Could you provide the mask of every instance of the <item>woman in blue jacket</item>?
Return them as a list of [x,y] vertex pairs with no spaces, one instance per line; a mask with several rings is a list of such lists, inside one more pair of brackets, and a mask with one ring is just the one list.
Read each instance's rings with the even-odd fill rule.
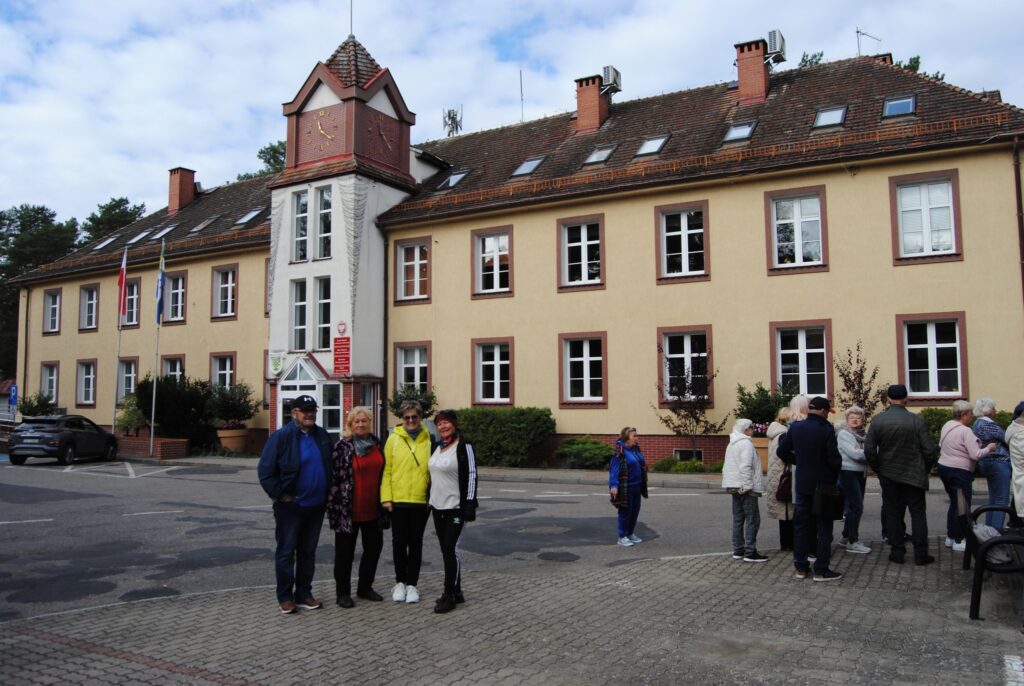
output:
[[639,447],[637,431],[632,427],[626,427],[621,430],[619,438],[615,444],[609,472],[609,489],[612,502],[618,509],[618,535],[617,544],[626,547],[632,546],[643,541],[635,533],[642,498],[647,497],[647,466],[643,455]]

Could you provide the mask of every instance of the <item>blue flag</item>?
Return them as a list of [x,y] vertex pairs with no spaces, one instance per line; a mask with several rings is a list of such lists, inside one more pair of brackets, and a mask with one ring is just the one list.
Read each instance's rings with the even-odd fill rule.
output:
[[163,294],[165,278],[165,265],[164,242],[162,239],[160,252],[159,269],[156,284],[156,323],[159,327],[162,321],[164,302]]

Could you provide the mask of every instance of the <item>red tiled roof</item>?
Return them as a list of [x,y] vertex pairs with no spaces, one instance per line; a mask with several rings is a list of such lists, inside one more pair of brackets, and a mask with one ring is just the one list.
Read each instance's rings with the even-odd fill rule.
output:
[[[1001,102],[895,66],[877,58],[861,57],[773,74],[765,103],[738,106],[736,88],[721,84],[612,104],[606,121],[597,132],[577,134],[571,112],[507,127],[428,142],[417,147],[451,164],[453,170],[470,170],[454,190],[436,191],[450,172],[442,171],[424,183],[421,192],[383,215],[380,222],[389,225],[605,192],[861,158],[937,147],[971,145],[989,138],[1024,132],[1024,111]],[[883,103],[889,97],[916,95],[916,113],[911,116],[882,119]],[[813,129],[814,118],[819,108],[846,105],[846,118],[843,126]],[[750,141],[722,144],[731,122],[757,122]],[[657,156],[635,157],[636,150],[646,137],[667,133],[672,135]],[[546,154],[544,162],[526,179],[510,179],[510,174],[524,159]],[[584,167],[583,162],[597,145],[619,144],[607,162]]]
[[361,43],[355,39],[354,35],[349,35],[347,39],[339,46],[325,63],[329,71],[346,87],[358,86],[363,87],[379,73],[382,69]]

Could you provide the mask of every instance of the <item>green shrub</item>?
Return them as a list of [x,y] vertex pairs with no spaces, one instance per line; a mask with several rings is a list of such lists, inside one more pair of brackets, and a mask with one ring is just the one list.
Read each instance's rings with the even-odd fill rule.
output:
[[941,429],[944,424],[953,418],[951,409],[943,407],[930,407],[920,410],[919,415],[924,419],[930,433],[937,447],[939,444]]
[[147,418],[140,410],[137,397],[133,394],[125,397],[121,405],[121,408],[116,417],[115,424],[116,429],[121,431],[125,435],[138,435],[139,430],[148,426]]
[[[213,393],[210,383],[204,380],[188,378],[177,381],[172,377],[164,376],[156,381],[156,408],[155,423],[162,437],[188,438],[191,449],[201,449],[216,444],[216,433],[211,400]],[[140,410],[145,417],[150,417],[152,408],[153,379],[148,373],[136,386],[135,394]]]
[[555,432],[555,422],[549,408],[522,407],[502,408],[475,407],[457,410],[460,429],[466,440],[474,445],[478,464],[482,466],[497,466],[516,467],[525,466],[530,462],[531,453],[541,445]]
[[23,417],[52,415],[56,410],[56,404],[46,395],[40,392],[35,394],[22,397],[16,407]]
[[710,464],[706,466],[706,471],[710,473],[722,473],[724,465],[724,461],[718,461]]
[[422,406],[422,419],[430,418],[437,410],[437,397],[433,388],[422,391],[412,384],[405,384],[386,401],[388,409],[393,416],[400,417],[402,404],[407,401],[416,401]]
[[244,422],[252,418],[258,412],[261,403],[253,398],[252,388],[246,382],[239,382],[229,387],[214,387],[211,394],[209,411],[212,416],[221,423],[221,428],[230,429],[246,428]]
[[670,473],[672,469],[679,461],[675,456],[667,456],[656,461],[650,466],[650,471],[661,473]]
[[775,420],[779,409],[787,406],[792,398],[796,394],[792,388],[784,387],[776,391],[771,391],[763,386],[761,382],[757,382],[753,390],[748,392],[742,384],[737,384],[737,405],[733,412],[735,418],[746,418],[757,424],[768,425]]
[[693,473],[701,473],[705,472],[705,467],[701,461],[697,460],[681,460],[671,467],[671,472],[675,473],[689,474]]
[[1008,411],[998,411],[992,419],[1005,431],[1009,425],[1013,420],[1012,413]]
[[596,440],[587,435],[583,437],[567,439],[556,450],[554,454],[560,463],[571,469],[590,469],[594,470],[607,469],[614,451],[611,446]]

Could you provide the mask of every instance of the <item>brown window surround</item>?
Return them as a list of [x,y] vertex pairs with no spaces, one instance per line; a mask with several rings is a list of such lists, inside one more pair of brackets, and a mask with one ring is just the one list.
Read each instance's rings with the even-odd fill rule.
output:
[[[766,257],[767,272],[769,276],[797,273],[824,272],[829,271],[829,252],[826,189],[824,185],[812,186],[766,191],[764,195]],[[798,265],[788,266],[775,264],[776,255],[775,248],[773,218],[773,205],[775,201],[791,198],[804,197],[817,194],[819,201],[819,211],[821,251],[821,265]],[[794,221],[794,235],[801,229]]]
[[[570,292],[588,290],[601,290],[606,288],[607,280],[607,264],[605,246],[605,217],[603,213],[556,219],[557,241],[556,259],[557,267],[557,292]],[[566,270],[566,258],[565,231],[567,227],[587,224],[598,223],[599,237],[600,271],[601,275],[599,283],[591,283],[575,285],[569,285],[565,283],[567,277]]]
[[269,318],[270,308],[270,257],[265,258],[264,281],[264,314],[265,318]]
[[[889,177],[890,214],[893,266],[900,266],[914,264],[959,261],[963,261],[963,247],[959,193],[958,169],[948,169],[931,172]],[[904,257],[900,255],[901,243],[899,224],[898,186],[942,180],[950,181],[952,211],[954,251],[947,254],[912,256]]]
[[[164,292],[163,291],[164,303],[163,317],[161,321],[161,326],[169,326],[184,325],[187,321],[188,299],[188,270],[183,271],[169,272],[165,273]],[[184,290],[182,308],[182,315],[181,319],[169,319],[170,309],[170,286],[172,278],[183,278]]]
[[909,395],[907,403],[913,406],[946,406],[954,400],[970,398],[967,357],[966,326],[966,316],[964,311],[952,311],[952,312],[901,314],[895,315],[897,344],[897,364],[898,382],[908,386],[905,353],[905,325],[909,323],[928,323],[942,321],[955,321],[957,325],[961,387],[959,394],[938,395],[925,397]]
[[[61,322],[63,314],[63,306],[62,287],[44,290],[43,305],[42,330],[42,335],[47,336],[59,335],[61,331]],[[50,330],[46,328],[49,317],[49,301],[54,294],[56,296],[58,305],[57,325],[55,329]]]
[[230,357],[232,360],[232,385],[239,383],[239,372],[237,364],[237,351],[233,351],[227,351],[213,352],[209,353],[209,379],[211,384],[216,386],[218,377],[216,366],[216,358]]
[[[211,302],[210,315],[211,321],[232,321],[238,319],[240,296],[240,282],[239,263],[216,265],[211,268]],[[219,273],[229,272],[234,271],[234,310],[233,314],[227,315],[217,315],[218,296]]]
[[[471,397],[473,406],[512,406],[515,402],[515,368],[514,337],[498,337],[496,338],[477,338],[471,339],[472,352],[471,359]],[[509,396],[507,400],[483,400],[477,396],[477,383],[479,368],[479,345],[507,344],[509,349]]]
[[182,365],[183,373],[187,375],[186,356],[185,354],[169,354],[160,356],[160,365],[159,372],[161,377],[166,375],[165,371],[165,362],[174,359],[181,359]]
[[[512,225],[471,230],[471,262],[472,268],[471,293],[471,299],[489,299],[505,297],[512,297],[514,293],[514,270],[513,229]],[[478,249],[480,239],[501,234],[506,234],[508,238],[508,290],[477,292],[477,288],[480,266],[480,255]]]
[[[656,259],[656,283],[660,285],[665,284],[706,281],[711,280],[711,266],[709,232],[709,201],[704,199],[685,203],[656,206],[654,210],[654,220]],[[704,265],[703,273],[699,274],[665,275],[662,271],[664,256],[664,237],[662,231],[662,221],[664,215],[668,214],[688,212],[693,210],[701,210],[703,218],[703,243]],[[684,245],[686,244],[684,235]]]
[[134,285],[137,293],[136,306],[136,320],[134,324],[122,323],[121,329],[138,329],[141,323],[143,314],[143,295],[141,283],[141,277],[126,278],[126,292],[129,287]]
[[40,363],[40,383],[39,392],[42,393],[45,389],[44,382],[43,369],[48,366],[56,368],[55,369],[56,391],[53,400],[54,404],[59,406],[59,399],[61,387],[60,378],[60,360],[46,360],[41,362]]
[[[95,357],[90,359],[77,359],[75,367],[75,408],[90,408],[96,406],[96,400],[98,396],[98,384],[99,378],[98,363]],[[79,402],[80,393],[78,369],[84,364],[92,364],[94,373],[93,388],[93,401],[88,403]]]
[[774,321],[769,322],[770,347],[770,355],[771,391],[777,392],[780,372],[778,368],[778,346],[777,335],[779,330],[819,328],[823,328],[825,337],[826,375],[826,395],[831,398],[834,394],[834,381],[831,319],[817,319],[812,320]]
[[[115,389],[115,398],[121,387],[123,378],[121,373],[122,371],[122,363],[127,362],[135,362],[136,380],[135,379],[136,386],[142,378],[141,370],[138,356],[133,357],[129,356],[127,357],[119,357],[117,372],[118,376],[116,381],[117,385]],[[117,405],[121,405],[124,399],[122,398],[117,401]]]
[[[92,333],[98,331],[100,316],[100,283],[80,284],[79,291],[78,333]],[[90,327],[82,327],[83,301],[86,290],[94,290],[96,295],[95,308],[95,325]]]
[[[433,260],[432,237],[428,235],[395,241],[393,258],[394,272],[394,279],[393,284],[394,292],[393,305],[398,306],[430,304],[432,295],[432,264]],[[403,248],[407,247],[425,245],[427,249],[425,287],[425,296],[408,298],[403,298],[399,295],[402,291],[403,270],[400,266],[400,256]]]
[[[659,407],[664,408],[672,408],[672,402],[664,398],[664,386],[665,382],[664,375],[665,366],[664,359],[664,339],[666,335],[701,333],[705,334],[707,354],[707,368],[709,377],[714,375],[712,339],[712,324],[700,325],[668,327],[658,327],[657,332],[658,367],[657,371]],[[709,382],[708,391],[708,409],[714,408],[714,383],[713,379]]]
[[403,349],[416,348],[426,348],[427,367],[426,372],[426,383],[428,390],[432,384],[432,342],[428,340],[422,340],[420,341],[408,341],[394,342],[393,347],[393,382],[392,386],[395,390],[399,390],[401,386],[399,381],[401,377],[400,373],[401,369],[399,354]]
[[[558,334],[558,341],[559,407],[563,409],[604,409],[608,407],[609,392],[607,331],[598,331],[596,332],[587,332]],[[576,400],[569,400],[566,396],[567,390],[565,386],[567,370],[566,366],[567,362],[565,352],[566,343],[571,340],[596,339],[601,340],[602,356],[602,400],[598,401]]]

